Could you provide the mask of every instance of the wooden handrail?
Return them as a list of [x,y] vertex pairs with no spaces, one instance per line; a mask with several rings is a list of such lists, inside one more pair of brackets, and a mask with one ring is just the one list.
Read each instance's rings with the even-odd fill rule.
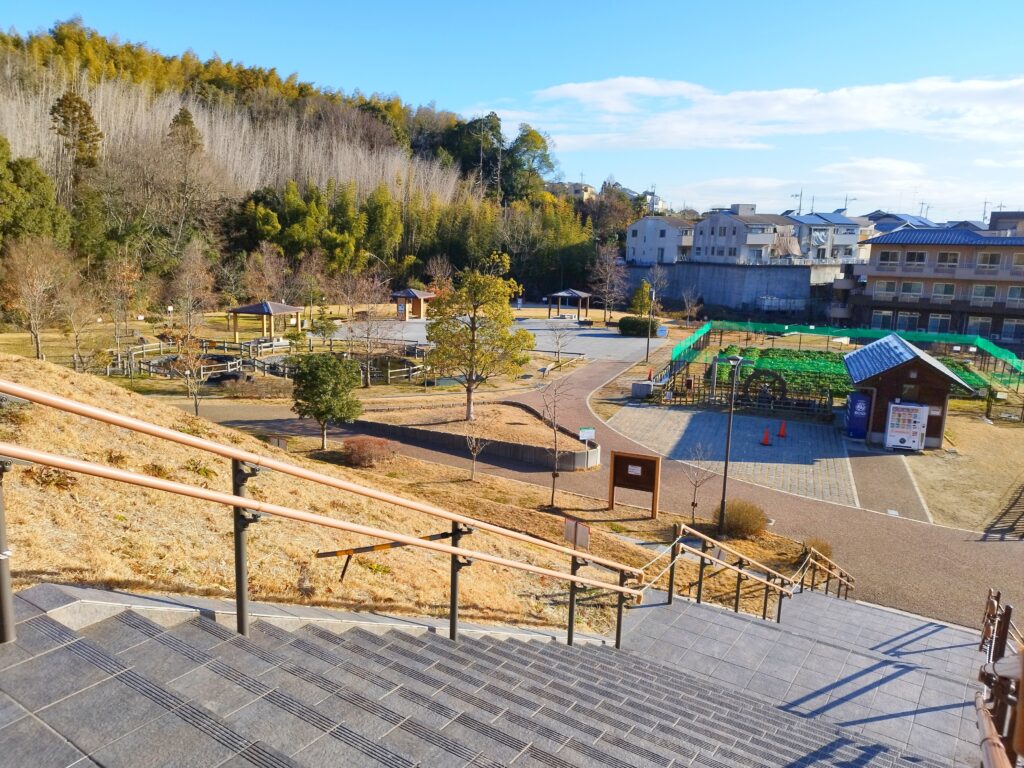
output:
[[546,576],[567,582],[574,582],[637,597],[643,597],[640,590],[499,557],[489,554],[323,516],[249,498],[140,474],[0,442],[0,456],[165,492],[284,518],[425,549],[445,554],[458,556]]
[[1003,743],[990,713],[987,707],[984,693],[978,691],[975,696],[975,706],[978,730],[981,737],[980,743],[981,761],[983,768],[1014,768],[1008,757]]
[[773,576],[791,584],[797,583],[795,579],[784,575],[725,544],[702,533],[691,527],[684,524],[680,524],[682,530],[692,534],[704,541],[716,547],[726,551],[742,559],[756,568]]
[[818,565],[822,566],[822,560],[834,569],[829,571],[838,577],[844,578],[848,584],[852,585],[856,579],[835,562],[814,548],[810,546],[808,549],[816,561],[818,561]]
[[[126,416],[0,379],[0,393],[169,441],[292,476],[433,516],[464,524],[481,530],[571,556],[585,556],[580,551],[464,515],[448,511],[430,504],[409,500],[402,497],[264,456]],[[588,562],[643,577],[643,570],[613,560],[585,553]]]
[[685,551],[698,555],[713,563],[721,565],[723,570],[730,570],[742,574],[744,578],[754,581],[771,588],[789,597],[793,596],[793,590],[787,589],[783,586],[767,580],[760,577],[734,565],[685,544],[679,543],[678,546]]
[[829,574],[848,586],[851,587],[855,587],[852,577],[848,576],[844,571],[837,571],[820,562],[812,555],[808,561],[808,565],[813,565]]

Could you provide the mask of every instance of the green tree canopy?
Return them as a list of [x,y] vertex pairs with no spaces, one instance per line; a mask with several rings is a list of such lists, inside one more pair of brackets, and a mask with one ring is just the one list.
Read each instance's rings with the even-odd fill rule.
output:
[[352,360],[342,360],[331,354],[313,354],[290,357],[287,363],[294,371],[293,411],[303,418],[313,418],[321,428],[322,450],[327,448],[327,429],[330,422],[351,421],[362,413],[362,403],[352,394],[361,379],[358,363]]
[[81,175],[84,169],[96,167],[99,162],[99,155],[103,136],[93,116],[89,104],[80,96],[72,91],[66,91],[52,106],[50,112],[52,128],[61,140],[61,153],[58,183],[58,197],[64,204],[70,204],[75,187],[81,179]]
[[462,272],[456,288],[431,302],[428,309],[427,339],[436,346],[427,354],[427,364],[439,373],[457,376],[466,392],[466,420],[474,419],[474,395],[477,388],[494,376],[515,376],[528,361],[527,351],[534,345],[534,335],[522,329],[514,329],[514,316],[509,302],[522,291],[514,280],[503,277],[509,270],[509,256],[495,253],[471,269]]
[[630,313],[637,316],[646,316],[651,310],[651,296],[650,298],[651,285],[645,278],[639,287],[635,289],[631,297],[629,309]]
[[4,137],[0,136],[0,248],[6,241],[33,236],[42,236],[50,239],[59,247],[67,247],[70,235],[70,218],[67,212],[57,201],[55,189],[52,181],[32,158],[12,158],[10,145]]

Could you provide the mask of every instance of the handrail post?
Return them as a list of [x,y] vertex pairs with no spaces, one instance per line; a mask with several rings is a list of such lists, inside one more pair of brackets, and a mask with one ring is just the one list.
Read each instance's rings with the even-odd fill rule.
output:
[[782,592],[778,592],[776,598],[777,596],[776,619],[776,623],[781,623],[782,604],[786,594]]
[[[460,560],[458,556],[453,554],[449,557],[451,562],[450,575],[449,639],[457,641],[458,631],[459,574],[462,568],[468,566],[471,562]],[[451,531],[451,545],[459,548],[461,537],[466,534],[472,533],[473,529],[468,527],[464,527],[457,521],[453,521]]]
[[735,593],[734,604],[734,612],[738,613],[739,609],[741,586],[743,575],[742,569],[744,561],[740,559],[737,564],[737,573]]
[[673,525],[673,542],[671,550],[671,562],[669,570],[669,588],[667,601],[670,606],[673,602],[675,589],[676,561],[680,553],[679,541],[681,537],[682,531],[681,525],[677,523]]
[[[574,579],[570,581],[569,602],[569,609],[567,629],[567,645],[573,646],[574,642],[575,618],[578,586]],[[577,575],[580,565],[580,560],[573,554],[571,561],[571,568],[570,572],[573,577]]]
[[762,612],[762,619],[766,621],[769,598],[769,585],[774,583],[774,576],[768,575],[766,579],[768,583],[765,585],[764,592]]
[[832,576],[832,572],[830,568],[829,570],[825,571],[827,575],[825,583],[825,592],[826,596],[829,594],[830,584]]
[[817,572],[817,563],[814,561],[812,561],[811,566],[811,576],[810,591],[813,592],[815,588]]
[[706,541],[702,539],[701,546],[701,553],[698,580],[696,601],[698,604],[702,603],[704,577],[706,566],[706,562],[703,556],[707,551],[708,545]]
[[[249,525],[259,520],[260,516],[241,507],[233,507],[234,554],[235,566],[236,616],[236,629],[240,635],[248,637],[249,629],[248,572],[247,563],[247,530]],[[246,494],[246,483],[260,471],[259,467],[247,464],[237,459],[232,459],[232,494],[243,498]]]
[[11,468],[12,462],[8,460],[0,460],[0,644],[11,643],[15,640],[15,620],[13,608],[13,592],[10,565],[10,552],[8,548],[6,529],[3,480],[6,474]]
[[[623,624],[623,620],[625,601],[625,595],[622,591],[618,592],[616,624],[615,645],[615,649],[621,649],[621,645]],[[626,572],[623,570],[619,570],[619,586],[624,587],[626,583]]]
[[[1008,680],[997,675],[991,689],[991,697],[992,701],[991,714],[1001,738],[1005,732],[1010,692],[1010,684]],[[1009,628],[1012,615],[1012,606],[1008,605],[1002,608],[998,617],[993,642],[992,661],[997,662],[1004,657],[1009,634]]]
[[801,576],[800,585],[800,593],[802,594],[804,591],[806,577],[807,567],[807,563],[806,560],[800,572]]

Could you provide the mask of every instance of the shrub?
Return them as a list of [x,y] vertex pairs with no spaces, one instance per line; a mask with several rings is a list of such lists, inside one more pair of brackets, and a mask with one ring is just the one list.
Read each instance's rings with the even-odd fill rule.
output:
[[726,508],[725,533],[730,538],[751,538],[763,532],[768,523],[768,519],[761,507],[751,502],[740,500],[728,501]]
[[636,316],[625,316],[619,319],[618,325],[620,334],[626,336],[634,336],[643,337],[647,335],[649,330],[652,337],[656,335],[657,331],[660,326],[660,320],[657,318],[652,318]]
[[818,538],[809,538],[803,544],[809,549],[814,549],[826,558],[832,559],[833,551],[831,543],[826,540]]
[[346,439],[341,452],[341,457],[344,464],[351,467],[362,468],[373,467],[380,463],[390,460],[395,456],[397,451],[393,442],[382,438],[363,436]]
[[58,490],[66,491],[72,489],[78,482],[78,477],[60,469],[47,466],[34,466],[27,470],[25,474],[40,487],[47,488],[54,488]]

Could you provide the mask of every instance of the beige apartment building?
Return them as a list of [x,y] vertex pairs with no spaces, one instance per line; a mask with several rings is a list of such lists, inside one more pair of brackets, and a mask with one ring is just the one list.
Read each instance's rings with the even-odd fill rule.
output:
[[964,229],[936,228],[915,229],[907,227],[865,241],[871,248],[868,263],[854,266],[853,277],[836,280],[836,290],[850,290],[847,305],[833,311],[833,319],[847,320],[850,325],[886,329],[971,334],[1009,342],[1024,343],[1024,237],[1010,237]]

